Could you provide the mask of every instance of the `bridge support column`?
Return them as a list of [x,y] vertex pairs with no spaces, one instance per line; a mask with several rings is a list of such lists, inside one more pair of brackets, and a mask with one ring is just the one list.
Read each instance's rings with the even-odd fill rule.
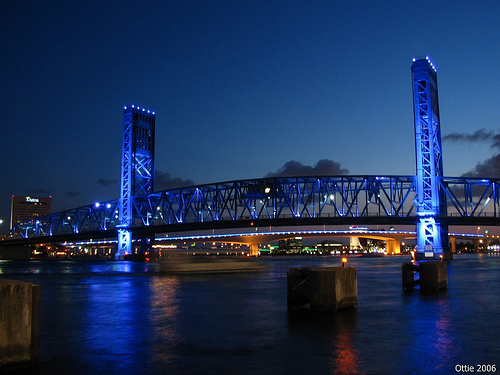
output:
[[451,252],[452,254],[456,254],[456,238],[454,237],[450,237],[451,248]]
[[154,189],[155,172],[154,163],[155,135],[155,112],[141,108],[133,106],[128,107],[124,107],[122,149],[121,178],[120,184],[121,188],[118,207],[119,213],[118,238],[118,248],[115,256],[115,260],[124,260],[126,256],[132,254],[132,233],[127,228],[132,226],[134,215],[134,207],[133,196],[153,193]]
[[393,255],[396,254],[400,254],[401,250],[401,244],[400,240],[394,239],[388,239],[387,241],[386,239],[386,244],[387,254]]
[[[417,224],[417,240],[416,251],[417,249],[416,257],[417,261],[438,259],[444,255],[442,244],[442,232],[440,223],[436,223],[434,217],[419,217]],[[443,233],[447,236],[447,233]]]
[[491,241],[491,238],[483,238],[483,247],[485,252],[489,251],[488,250],[489,245]]
[[479,253],[479,247],[480,241],[479,239],[475,239],[474,242],[474,253]]
[[413,59],[412,70],[414,110],[414,121],[417,170],[416,181],[417,233],[416,257],[418,261],[437,259],[444,255],[443,245],[447,246],[447,226],[442,226],[438,218],[440,216],[446,216],[446,198],[439,183],[443,175],[443,165],[440,126],[436,69],[427,56],[426,58]]
[[253,256],[258,256],[258,244],[252,244],[248,245],[250,246],[250,255]]
[[128,255],[132,253],[132,235],[130,231],[126,229],[118,229],[118,238],[117,251],[115,255],[115,260],[124,260],[126,255]]

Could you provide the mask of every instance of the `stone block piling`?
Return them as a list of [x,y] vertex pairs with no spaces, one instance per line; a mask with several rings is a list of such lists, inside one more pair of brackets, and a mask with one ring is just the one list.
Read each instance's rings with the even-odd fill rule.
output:
[[309,305],[312,310],[333,311],[344,308],[357,306],[357,276],[355,268],[345,267],[323,267],[321,268],[292,268],[288,271],[287,278],[287,297],[289,310],[295,308]]
[[6,368],[10,366],[20,365],[37,366],[40,354],[40,334],[41,302],[41,286],[32,283],[10,280],[0,280],[0,373],[2,368]]

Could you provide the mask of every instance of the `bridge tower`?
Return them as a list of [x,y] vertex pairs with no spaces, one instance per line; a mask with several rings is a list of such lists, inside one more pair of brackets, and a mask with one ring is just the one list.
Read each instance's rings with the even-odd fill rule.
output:
[[417,179],[416,184],[417,203],[417,260],[435,259],[444,254],[444,250],[448,248],[448,228],[440,223],[439,216],[446,216],[446,198],[438,183],[443,176],[443,167],[437,81],[437,75],[435,67],[428,57],[413,59],[412,69],[414,113]]
[[121,167],[121,185],[119,207],[118,246],[115,256],[115,260],[123,260],[126,255],[132,254],[132,236],[129,229],[132,224],[133,207],[132,196],[153,193],[154,189],[155,172],[154,161],[155,137],[155,112],[132,105],[124,107],[123,124],[122,156]]

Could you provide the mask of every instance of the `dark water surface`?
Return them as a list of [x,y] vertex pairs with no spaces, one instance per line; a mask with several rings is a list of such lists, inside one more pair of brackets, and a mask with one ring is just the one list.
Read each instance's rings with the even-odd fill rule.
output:
[[432,295],[404,294],[401,285],[401,266],[408,257],[350,258],[349,265],[358,269],[358,309],[327,313],[316,313],[305,310],[288,313],[286,303],[286,273],[290,267],[339,265],[339,258],[313,257],[259,258],[264,266],[262,271],[249,273],[175,276],[160,273],[154,263],[98,261],[0,261],[0,277],[42,284],[42,313],[40,374],[364,374],[443,374],[466,373],[460,366],[469,365],[477,374],[479,365],[500,365],[500,256],[483,254],[457,255],[448,266],[448,290]]

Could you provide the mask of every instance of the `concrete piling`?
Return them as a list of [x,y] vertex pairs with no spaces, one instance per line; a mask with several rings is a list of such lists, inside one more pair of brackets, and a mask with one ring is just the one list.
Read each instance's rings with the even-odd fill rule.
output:
[[0,369],[15,365],[30,366],[37,366],[40,354],[40,328],[41,306],[41,289],[40,285],[30,283],[11,280],[0,280]]
[[309,304],[312,310],[335,311],[344,308],[357,306],[357,276],[355,268],[347,267],[324,267],[322,268],[293,268],[288,271],[287,279],[288,297],[288,308],[291,309]]
[[304,267],[300,268],[292,268],[288,270],[287,277],[287,301],[288,309],[292,309],[298,307],[306,305],[310,303],[310,297],[311,293],[310,288],[310,268]]
[[[446,289],[448,285],[447,280],[447,266],[445,261],[426,261],[421,263],[417,266],[409,262],[404,263],[402,267],[402,282],[404,291],[408,291],[413,290],[415,286],[419,285],[422,292],[426,292],[437,291],[441,289]],[[417,273],[419,274],[419,279],[414,280]]]
[[430,261],[426,262],[422,262],[419,266],[420,280],[420,287],[421,291],[436,291],[442,289],[446,289],[448,285],[447,278],[447,266],[446,262],[442,261]]
[[418,267],[412,263],[410,262],[405,262],[402,266],[402,283],[403,289],[404,291],[408,291],[413,290],[416,285],[419,285],[419,280],[415,280],[415,272],[418,272]]

